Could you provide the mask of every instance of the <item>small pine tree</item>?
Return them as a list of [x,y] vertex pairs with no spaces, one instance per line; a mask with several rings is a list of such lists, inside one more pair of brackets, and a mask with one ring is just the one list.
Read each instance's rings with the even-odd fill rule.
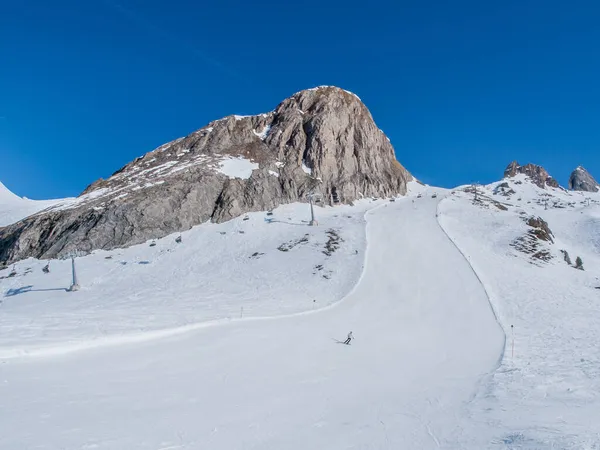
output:
[[575,268],[580,270],[584,270],[582,258],[578,256],[576,259],[575,264]]

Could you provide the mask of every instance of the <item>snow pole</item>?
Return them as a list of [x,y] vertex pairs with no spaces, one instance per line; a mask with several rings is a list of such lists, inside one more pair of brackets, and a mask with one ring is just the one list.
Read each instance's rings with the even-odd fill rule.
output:
[[314,192],[307,194],[307,197],[309,201],[310,207],[311,219],[309,223],[309,226],[314,226],[319,224],[315,218],[313,203],[314,201],[318,201],[322,198],[320,193]]
[[243,316],[243,307],[242,305],[240,312],[240,320]]
[[79,290],[80,288],[77,277],[75,263],[75,258],[77,255],[76,251],[70,254],[71,258],[72,268],[72,284],[70,288],[69,289],[70,292],[74,292]]
[[512,342],[511,347],[512,348],[511,353],[511,357],[514,358],[514,327],[515,326],[511,325],[511,338]]

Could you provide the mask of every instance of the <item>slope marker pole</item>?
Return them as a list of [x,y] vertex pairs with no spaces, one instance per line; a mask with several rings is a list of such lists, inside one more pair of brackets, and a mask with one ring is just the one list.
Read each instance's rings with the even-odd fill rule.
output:
[[510,357],[514,358],[514,327],[515,326],[511,325],[512,344],[512,353],[511,351],[512,356]]

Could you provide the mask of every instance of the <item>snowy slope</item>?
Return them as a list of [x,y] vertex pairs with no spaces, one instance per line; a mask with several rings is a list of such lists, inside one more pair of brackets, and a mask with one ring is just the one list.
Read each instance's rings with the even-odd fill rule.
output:
[[[458,191],[440,204],[439,221],[467,256],[484,283],[503,327],[507,332],[507,349],[499,369],[488,379],[471,406],[471,413],[478,433],[487,426],[494,442],[507,442],[515,448],[572,448],[583,449],[600,448],[600,357],[598,353],[600,313],[600,259],[598,246],[600,229],[600,196],[596,194],[563,191],[559,189],[540,189],[523,176],[506,181],[514,194],[506,196],[498,194],[498,183],[479,188],[479,197],[483,202],[474,203],[474,194]],[[510,246],[528,229],[522,217],[539,216],[546,221],[554,235],[554,244],[542,243],[554,258],[547,262],[539,261]],[[583,259],[585,271],[577,270],[565,262],[561,250],[567,250],[573,263],[577,255]],[[507,211],[494,207],[494,201],[502,202]],[[514,330],[514,357],[511,325]]]
[[[296,204],[277,208],[272,216],[259,212],[222,224],[204,224],[182,234],[182,244],[175,243],[176,235],[127,249],[95,253],[76,260],[82,291],[69,294],[70,262],[52,260],[50,274],[42,274],[43,261],[28,260],[0,273],[0,416],[0,448],[193,449],[485,449],[597,449],[600,444],[600,361],[598,354],[600,307],[599,256],[600,195],[539,188],[523,176],[477,188],[477,201],[467,185],[452,192],[411,183],[411,193],[407,198],[358,201],[356,205],[317,209],[318,227],[307,227],[308,206]],[[514,244],[533,230],[526,220],[539,216],[547,222],[554,240],[534,242],[544,261]],[[583,258],[584,272],[568,265],[561,251]],[[351,329],[356,338],[349,347],[338,343]]]
[[[365,236],[364,212],[377,203],[366,200],[355,205],[332,208],[314,207],[321,226],[309,227],[310,212],[308,204],[284,205],[271,214],[252,213],[223,224],[204,224],[181,234],[182,243],[176,243],[177,234],[163,239],[120,250],[100,251],[77,259],[78,281],[82,288],[78,293],[66,292],[71,282],[71,261],[50,261],[50,274],[41,272],[46,261],[27,260],[15,264],[16,277],[0,279],[4,315],[0,315],[0,357],[36,352],[63,351],[100,344],[117,336],[137,339],[131,335],[140,333],[249,316],[272,316],[316,309],[338,301],[353,287],[361,272],[364,258]],[[7,277],[13,267],[0,272],[0,277]]]
[[[356,287],[338,304],[313,312],[263,320],[238,320],[155,341],[95,349],[66,355],[5,360],[1,367],[4,383],[0,385],[2,424],[0,447],[113,448],[307,449],[390,448],[472,448],[473,436],[466,435],[465,403],[477,392],[480,381],[495,367],[505,339],[490,309],[486,294],[470,266],[439,227],[435,215],[438,201],[427,196],[414,202],[409,198],[393,202],[383,201],[367,212],[367,248],[365,268]],[[350,347],[335,342],[352,329],[356,338]],[[288,283],[290,293],[296,285]]]
[[70,200],[68,199],[37,201],[19,197],[13,193],[0,182],[0,227],[6,226],[19,221],[20,220],[59,203]]

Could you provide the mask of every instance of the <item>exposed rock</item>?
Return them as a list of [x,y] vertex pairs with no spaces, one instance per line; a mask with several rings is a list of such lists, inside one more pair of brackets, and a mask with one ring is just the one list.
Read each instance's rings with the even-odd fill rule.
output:
[[281,244],[277,249],[283,252],[287,252],[291,250],[299,245],[307,244],[309,241],[309,234],[305,234],[302,238],[294,240]]
[[516,193],[510,186],[508,182],[504,182],[500,184],[494,189],[494,194],[509,197],[514,194]]
[[331,256],[340,246],[340,242],[344,241],[339,235],[337,231],[333,229],[329,229],[326,233],[328,237],[328,240],[325,245],[325,250],[321,252],[327,256]]
[[57,206],[0,230],[0,262],[8,263],[28,257],[53,258],[74,250],[87,251],[127,246],[186,230],[205,221],[224,222],[249,211],[270,210],[284,203],[305,200],[308,193],[316,190],[322,193],[325,202],[348,203],[363,197],[387,197],[406,194],[406,183],[413,178],[395,158],[394,149],[385,135],[375,124],[366,106],[353,94],[335,87],[321,87],[300,92],[285,100],[271,113],[243,117],[232,116],[213,122],[188,136],[166,144],[126,165],[107,179],[94,182],[73,202]]
[[[486,195],[478,190],[477,185],[471,185],[464,188],[463,191],[467,193],[473,194],[473,204],[480,207],[484,208],[489,209],[490,205],[494,206],[498,209],[503,211],[507,211],[508,209],[506,205]],[[504,188],[509,186],[508,183],[501,183],[503,184],[494,190],[494,194],[502,193]]]
[[566,263],[570,266],[572,265],[572,262],[568,253],[566,250],[560,250],[563,255],[563,258]]
[[548,225],[544,220],[539,217],[529,217],[524,220],[531,229],[524,235],[514,240],[511,244],[512,247],[521,252],[530,255],[533,260],[548,262],[554,257],[545,243],[553,244],[553,234]]
[[528,164],[521,167],[517,161],[514,161],[509,164],[505,170],[504,175],[505,178],[514,177],[518,174],[523,174],[527,176],[539,187],[544,188],[547,186],[558,188],[559,186],[558,182],[548,174],[548,173],[543,167],[532,164]]
[[530,217],[527,221],[528,225],[534,229],[529,232],[532,232],[538,239],[546,241],[553,243],[553,234],[548,225],[544,220],[539,217],[535,218],[536,217]]
[[598,192],[600,189],[600,185],[585,168],[579,165],[572,173],[569,179],[569,189],[576,191],[594,192]]

